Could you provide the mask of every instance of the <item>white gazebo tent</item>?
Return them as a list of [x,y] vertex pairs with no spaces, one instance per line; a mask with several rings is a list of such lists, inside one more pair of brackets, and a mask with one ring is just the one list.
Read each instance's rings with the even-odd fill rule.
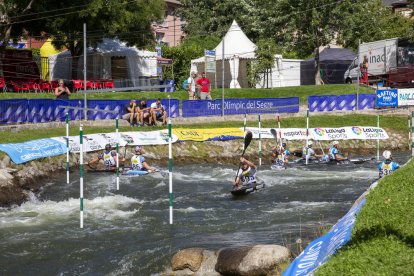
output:
[[[226,87],[235,88],[248,87],[247,71],[246,67],[247,61],[255,59],[255,52],[256,46],[244,33],[239,26],[236,21],[233,21],[232,25],[218,46],[214,49],[216,53],[216,70],[218,87],[221,87],[222,79],[222,55],[223,41],[224,43],[224,58],[225,62],[224,67],[224,86]],[[205,57],[201,57],[191,61],[191,71],[203,72],[205,64]]]
[[[127,47],[126,43],[122,42],[117,39],[103,39],[103,41],[97,45],[96,49],[90,48],[87,49],[87,79],[109,79],[118,80],[120,84],[124,82],[121,86],[138,86],[143,84],[141,80],[149,80],[149,78],[157,76],[157,53],[153,52],[140,50],[135,47]],[[71,79],[72,58],[69,51],[66,51],[49,57],[49,63],[50,79]],[[83,67],[83,54],[79,59],[77,68],[78,76],[82,75]]]

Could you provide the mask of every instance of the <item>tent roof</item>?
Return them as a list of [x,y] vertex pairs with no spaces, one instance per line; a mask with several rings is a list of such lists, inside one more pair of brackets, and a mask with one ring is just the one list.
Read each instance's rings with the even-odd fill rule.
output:
[[[216,51],[216,60],[222,60],[222,44],[224,40],[224,44],[225,50],[224,48],[225,60],[236,56],[237,57],[247,59],[255,59],[255,52],[256,46],[245,34],[234,19],[233,22],[226,34],[222,40],[214,50]],[[203,56],[197,59],[193,60],[192,59],[192,63],[200,63],[205,61]]]
[[[326,61],[328,60],[333,61],[331,60],[340,61],[352,61],[356,56],[356,55],[352,50],[345,48],[326,48],[320,52],[320,61]],[[307,61],[314,61],[314,57],[306,60]]]

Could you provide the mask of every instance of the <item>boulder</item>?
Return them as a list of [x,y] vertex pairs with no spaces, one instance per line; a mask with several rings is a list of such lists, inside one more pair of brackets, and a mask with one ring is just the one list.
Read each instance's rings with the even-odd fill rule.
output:
[[11,159],[10,158],[7,154],[1,161],[0,164],[0,168],[3,169],[7,168],[10,164]]
[[213,251],[206,250],[202,250],[203,258],[203,260],[198,270],[197,271],[193,271],[189,268],[185,268],[181,270],[174,270],[171,268],[169,268],[165,271],[159,274],[159,275],[164,276],[220,276],[220,274],[219,273],[215,271],[215,265],[217,261],[217,256],[215,252]]
[[291,252],[285,247],[277,245],[257,245],[252,247],[228,248],[221,249],[218,254],[217,263],[215,267],[216,271],[224,275],[240,275],[244,276],[261,275],[274,275],[278,268],[278,264],[288,261]]
[[187,268],[194,272],[198,270],[200,267],[203,260],[203,249],[201,248],[189,248],[187,249],[181,250],[176,253],[173,257],[171,262],[172,268],[173,271],[186,269]]

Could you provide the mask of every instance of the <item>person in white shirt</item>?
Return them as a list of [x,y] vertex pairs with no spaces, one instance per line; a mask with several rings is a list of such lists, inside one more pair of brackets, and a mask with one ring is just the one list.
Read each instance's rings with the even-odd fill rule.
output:
[[162,121],[162,125],[166,125],[167,120],[166,119],[166,112],[164,107],[161,103],[161,99],[159,97],[155,102],[151,104],[151,113],[152,123],[155,125],[157,125],[157,121]]
[[303,150],[302,158],[305,159],[311,160],[317,158],[324,157],[321,155],[317,155],[313,149],[312,147],[313,143],[312,141],[308,141],[307,146],[304,147]]
[[195,93],[196,91],[196,85],[195,78],[197,77],[197,73],[194,71],[192,71],[190,76],[187,81],[187,89],[189,96],[189,100],[194,100],[196,95]]

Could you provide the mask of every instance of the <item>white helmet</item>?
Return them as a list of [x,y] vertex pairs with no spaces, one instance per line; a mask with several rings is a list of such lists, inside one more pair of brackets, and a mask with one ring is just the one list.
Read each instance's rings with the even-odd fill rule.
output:
[[339,144],[339,142],[337,141],[333,141],[333,144],[334,146]]
[[385,150],[383,153],[383,157],[386,159],[391,159],[392,155],[390,151],[389,150]]
[[312,141],[308,141],[307,146],[312,146],[313,144],[313,142]]

